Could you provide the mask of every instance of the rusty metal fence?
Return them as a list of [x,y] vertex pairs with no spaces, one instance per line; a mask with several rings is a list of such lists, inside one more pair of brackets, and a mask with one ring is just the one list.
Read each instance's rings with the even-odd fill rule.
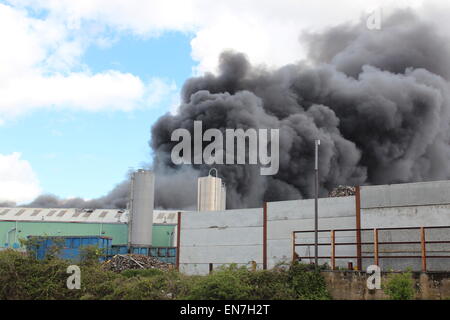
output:
[[[421,259],[421,269],[423,272],[427,271],[427,259],[446,259],[450,258],[450,249],[444,249],[440,248],[427,252],[430,246],[450,244],[450,226],[436,226],[432,227],[412,227],[390,228],[360,229],[350,229],[318,230],[321,239],[329,239],[329,242],[324,242],[319,240],[318,247],[329,247],[330,255],[319,255],[319,259],[326,259],[330,261],[331,269],[336,270],[336,259],[354,259],[357,263],[357,269],[362,270],[362,259],[371,259],[375,265],[380,265],[381,259]],[[297,235],[302,234],[314,234],[314,230],[292,231],[292,261],[309,259],[310,263],[314,260],[314,256],[309,255],[303,256],[297,254],[297,248],[306,246],[310,247],[315,245],[311,242],[311,238],[301,240],[308,240],[299,243]],[[337,255],[337,249],[341,246],[354,247],[356,254],[352,255]],[[403,240],[392,240],[396,234],[401,238],[405,236],[405,230],[409,234],[406,238],[414,238]],[[404,245],[411,246],[421,246],[416,250],[400,249]],[[388,241],[381,239],[379,234],[389,232],[390,236],[385,238],[392,239]],[[390,250],[383,250],[383,246],[391,248]],[[348,241],[348,238],[354,238],[354,241]],[[339,237],[344,232],[346,236]],[[339,239],[345,239],[345,241],[336,241]],[[445,255],[436,253],[446,253]],[[417,254],[408,254],[412,252]],[[372,250],[368,250],[369,246]]]

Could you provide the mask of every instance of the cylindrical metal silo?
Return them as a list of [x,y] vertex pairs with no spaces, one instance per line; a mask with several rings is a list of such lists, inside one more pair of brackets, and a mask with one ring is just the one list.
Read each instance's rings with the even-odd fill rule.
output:
[[[222,183],[222,179],[217,177],[209,175],[205,177],[200,177],[198,180],[198,211],[212,211],[225,210],[225,195],[226,197],[225,187]],[[216,172],[217,175],[217,169]]]
[[154,206],[154,175],[152,171],[144,170],[135,171],[132,177],[131,190],[131,200],[129,230],[129,243],[131,247],[150,247],[152,243],[153,212]]

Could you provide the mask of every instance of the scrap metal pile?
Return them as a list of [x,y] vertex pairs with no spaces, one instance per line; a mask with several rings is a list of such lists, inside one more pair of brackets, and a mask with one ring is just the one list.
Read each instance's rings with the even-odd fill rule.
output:
[[341,185],[329,192],[329,197],[342,197],[355,195],[355,187],[353,186],[345,186]]
[[121,272],[125,270],[134,269],[154,269],[167,270],[171,268],[171,265],[163,262],[153,257],[143,255],[133,254],[119,254],[114,256],[110,259],[104,262],[102,265],[106,270],[117,272]]

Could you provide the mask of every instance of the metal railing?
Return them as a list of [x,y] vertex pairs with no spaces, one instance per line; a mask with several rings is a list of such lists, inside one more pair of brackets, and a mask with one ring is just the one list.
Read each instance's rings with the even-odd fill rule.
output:
[[[318,259],[329,259],[332,270],[336,270],[336,259],[354,259],[360,261],[363,259],[373,259],[373,264],[378,265],[381,259],[411,259],[416,258],[421,259],[421,268],[423,272],[427,271],[427,259],[443,259],[450,258],[450,250],[446,251],[441,250],[438,252],[448,252],[448,255],[434,255],[427,254],[427,244],[450,244],[450,226],[435,226],[431,227],[406,227],[363,229],[346,229],[324,230],[318,230],[319,235],[325,233],[329,235],[330,242],[319,242],[317,246],[330,246],[330,256],[319,256]],[[380,241],[380,231],[386,231],[399,232],[407,230],[418,230],[420,241]],[[381,255],[380,246],[387,245],[420,245],[420,255]],[[298,234],[314,233],[314,230],[305,230],[301,231],[292,231],[292,261],[307,259],[313,261],[315,257],[310,255],[306,256],[299,256],[296,252],[296,247],[307,246],[312,247],[316,244],[310,242],[298,243],[296,236]],[[445,230],[449,230],[446,234],[448,240],[427,240],[426,235],[426,230]],[[357,255],[345,255],[337,256],[336,251],[338,246],[356,246]],[[337,234],[343,232],[355,232],[354,238],[360,240],[341,242],[336,242]],[[360,235],[358,238],[357,234],[361,235],[361,232],[372,232],[372,241],[362,241]],[[373,255],[362,255],[361,246],[373,246]],[[408,251],[404,250],[394,251],[394,253],[407,253]],[[361,264],[359,261],[358,268],[361,269]],[[347,238],[350,236],[344,236]]]

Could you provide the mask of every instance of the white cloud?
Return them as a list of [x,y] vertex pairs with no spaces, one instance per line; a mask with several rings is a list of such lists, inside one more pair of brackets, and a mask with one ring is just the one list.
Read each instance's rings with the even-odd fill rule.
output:
[[173,100],[174,98],[179,96],[179,92],[178,92],[176,84],[174,81],[170,81],[158,78],[152,78],[147,84],[147,93],[145,99],[146,103],[150,105],[156,105],[166,99]]
[[[197,72],[214,71],[217,64],[218,55],[225,49],[232,49],[246,53],[252,62],[277,66],[297,61],[304,57],[304,49],[298,39],[302,30],[319,30],[326,27],[349,21],[358,21],[364,12],[368,12],[377,7],[419,7],[424,0],[367,0],[363,1],[347,0],[336,1],[332,0],[310,1],[288,0],[277,1],[269,0],[220,0],[216,1],[200,0],[82,0],[15,0],[14,3],[29,4],[50,10],[52,16],[62,18],[74,25],[81,26],[87,21],[94,21],[99,24],[145,36],[157,35],[168,30],[191,32],[195,35],[192,41],[192,57],[199,62]],[[444,0],[436,2],[444,3]]]
[[20,158],[22,154],[15,152],[14,153],[7,155],[0,154],[0,202],[5,201],[10,201],[20,203],[31,201],[40,194],[41,190],[38,180],[29,162]]
[[66,108],[89,111],[116,110],[128,111],[136,108],[152,106],[160,102],[164,93],[169,94],[174,83],[159,79],[155,79],[145,82],[135,75],[112,70],[99,73],[93,73],[81,63],[82,54],[88,45],[102,39],[102,34],[92,28],[85,30],[77,29],[76,24],[61,21],[61,17],[48,16],[44,19],[30,17],[25,9],[0,4],[0,41],[1,45],[0,58],[0,126],[5,120],[39,108],[53,108],[57,109]]
[[[108,45],[111,41],[111,30],[115,31],[113,37],[133,34],[145,37],[157,36],[167,30],[193,33],[191,56],[199,63],[193,73],[215,72],[219,54],[227,48],[246,53],[252,63],[278,66],[298,61],[305,58],[305,49],[299,41],[300,34],[306,30],[317,30],[348,21],[357,21],[366,13],[377,7],[382,7],[386,13],[390,7],[420,7],[425,0],[402,1],[384,0],[368,0],[364,1],[344,0],[337,2],[333,0],[311,1],[287,0],[282,1],[264,0],[221,0],[215,1],[201,0],[9,0],[8,5],[0,4],[0,42],[2,46],[0,53],[0,120],[42,107],[69,108],[96,111],[108,109],[130,110],[160,100],[161,92],[172,95],[172,83],[153,80],[145,82],[135,75],[113,71],[93,74],[82,63],[82,55],[89,45]],[[426,1],[442,7],[449,8],[445,0]],[[38,19],[28,15],[29,11],[42,13]],[[439,20],[447,20],[445,16]]]

